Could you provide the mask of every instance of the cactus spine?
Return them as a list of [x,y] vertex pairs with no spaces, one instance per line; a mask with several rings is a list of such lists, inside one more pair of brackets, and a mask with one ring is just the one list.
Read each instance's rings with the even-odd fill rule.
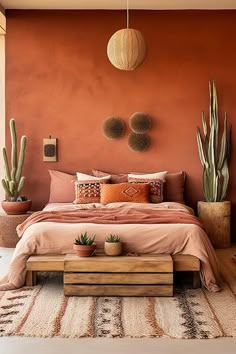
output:
[[[197,127],[197,141],[200,160],[203,167],[203,191],[206,201],[211,202],[219,202],[224,200],[226,196],[229,181],[228,162],[230,156],[231,142],[231,132],[232,128],[230,126],[229,132],[227,132],[227,114],[225,111],[223,133],[219,144],[219,137],[218,104],[216,87],[214,81],[209,82],[210,103],[209,106],[209,123],[207,126],[205,114],[203,111],[202,115],[203,137],[199,127]],[[209,125],[209,133],[208,130],[208,125]]]
[[5,169],[5,179],[2,179],[2,185],[7,195],[11,201],[24,200],[20,197],[20,193],[24,185],[25,177],[21,176],[24,162],[26,145],[26,136],[22,136],[21,139],[19,158],[17,162],[17,137],[16,133],[15,120],[11,118],[9,125],[10,125],[11,145],[11,168],[10,170],[9,160],[7,154],[6,147],[3,148],[3,157]]

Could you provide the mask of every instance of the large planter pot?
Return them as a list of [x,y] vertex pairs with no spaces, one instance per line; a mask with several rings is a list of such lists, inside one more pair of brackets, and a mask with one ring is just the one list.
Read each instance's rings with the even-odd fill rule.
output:
[[76,252],[78,256],[83,257],[89,257],[93,255],[94,255],[96,248],[96,244],[88,245],[78,245],[74,244],[73,247]]
[[2,201],[1,204],[3,210],[9,215],[19,215],[24,214],[30,209],[32,202],[31,200],[26,200],[28,201],[17,201],[13,202],[7,201]]
[[230,237],[231,239],[230,231],[231,201],[217,202],[207,202],[200,201],[198,204],[198,216],[200,220],[205,228],[209,238],[212,244],[215,248],[225,248],[230,247]]
[[122,254],[122,243],[120,242],[106,242],[105,240],[104,247],[104,251],[106,255],[111,256],[118,256]]

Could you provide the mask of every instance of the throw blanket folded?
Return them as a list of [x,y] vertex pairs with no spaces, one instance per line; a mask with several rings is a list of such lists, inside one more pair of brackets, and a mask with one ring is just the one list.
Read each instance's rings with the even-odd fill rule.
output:
[[158,210],[135,208],[128,210],[121,208],[114,209],[99,209],[83,210],[61,211],[41,211],[33,213],[29,218],[19,225],[17,231],[20,238],[25,230],[31,225],[35,223],[42,222],[76,223],[83,223],[108,224],[174,224],[194,224],[203,228],[203,227],[198,218],[183,211],[163,210]]

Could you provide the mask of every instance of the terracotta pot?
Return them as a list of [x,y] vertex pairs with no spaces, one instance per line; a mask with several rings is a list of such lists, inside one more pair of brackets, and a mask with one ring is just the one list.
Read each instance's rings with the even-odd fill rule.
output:
[[118,256],[122,254],[122,243],[120,242],[106,242],[105,240],[104,247],[104,251],[106,255],[111,256]]
[[213,202],[208,202],[198,201],[198,216],[200,220],[205,228],[207,234],[212,244],[216,248],[225,248],[230,247],[231,234],[230,233],[231,205],[231,201]]
[[78,256],[83,257],[89,257],[93,255],[94,255],[96,248],[96,244],[88,245],[78,245],[74,244],[73,247],[76,252]]
[[9,215],[17,215],[24,214],[30,209],[32,202],[31,200],[26,200],[28,201],[17,201],[13,202],[7,201],[2,201],[1,204],[3,210]]

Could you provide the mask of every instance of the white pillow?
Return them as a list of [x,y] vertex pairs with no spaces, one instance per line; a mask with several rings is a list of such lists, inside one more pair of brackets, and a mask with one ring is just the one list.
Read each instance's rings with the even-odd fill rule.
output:
[[96,181],[100,180],[104,180],[104,179],[106,180],[111,178],[111,175],[109,175],[102,177],[97,177],[89,175],[82,173],[78,172],[76,174],[77,176],[77,180],[80,181],[96,180]]
[[128,177],[131,178],[135,178],[152,179],[162,179],[164,180],[168,172],[169,171],[161,171],[163,172],[159,172],[148,174],[142,174],[136,173],[138,174],[134,173],[128,174]]

